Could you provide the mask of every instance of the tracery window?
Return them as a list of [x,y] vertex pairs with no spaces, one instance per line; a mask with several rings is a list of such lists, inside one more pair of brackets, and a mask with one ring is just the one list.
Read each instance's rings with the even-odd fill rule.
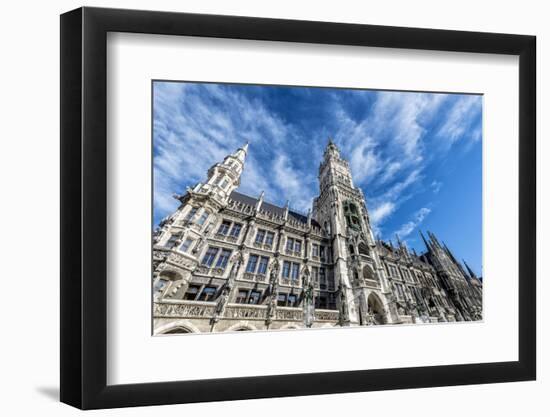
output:
[[194,239],[187,237],[184,242],[180,245],[179,250],[183,252],[188,252],[194,241]]
[[232,250],[228,249],[222,249],[222,250],[217,260],[216,265],[217,268],[225,269],[231,256]]
[[357,230],[361,230],[361,223],[360,212],[357,206],[354,202],[349,201],[345,201],[343,205],[344,214],[348,227]]
[[240,235],[240,232],[242,228],[242,224],[238,223],[234,223],[230,231],[229,235],[236,238]]
[[179,233],[173,233],[168,240],[165,245],[166,248],[170,249],[174,248],[177,244],[181,237],[181,234]]
[[209,267],[212,266],[213,263],[220,248],[216,247],[209,247],[202,260],[202,264]]
[[188,213],[185,218],[185,220],[190,221],[191,221],[193,217],[194,217],[198,210],[198,208],[194,207],[192,207],[190,211]]
[[204,288],[200,294],[198,300],[201,301],[213,301],[215,298],[217,287],[213,287],[209,286],[208,287],[204,287]]
[[227,235],[229,231],[231,226],[231,222],[228,220],[223,220],[218,230],[217,234]]

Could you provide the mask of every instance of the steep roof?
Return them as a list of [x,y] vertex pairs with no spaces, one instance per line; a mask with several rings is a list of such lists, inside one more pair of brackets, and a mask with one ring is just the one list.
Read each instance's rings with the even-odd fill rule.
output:
[[[235,201],[254,207],[255,207],[259,199],[259,198],[246,195],[236,191],[234,191],[230,194],[230,198]],[[286,210],[284,207],[281,207],[265,201],[263,201],[261,206],[261,210],[275,215],[281,217],[283,217]],[[307,224],[307,217],[299,213],[289,209],[289,219],[291,219],[301,223]],[[312,225],[320,227],[319,223],[312,218]]]

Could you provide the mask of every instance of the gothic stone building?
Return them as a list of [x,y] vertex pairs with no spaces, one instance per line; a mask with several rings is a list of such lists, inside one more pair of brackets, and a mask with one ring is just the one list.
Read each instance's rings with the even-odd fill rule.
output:
[[319,168],[320,192],[307,216],[291,210],[288,203],[283,208],[264,201],[264,192],[255,198],[237,192],[248,151],[248,144],[210,168],[205,181],[175,197],[182,203],[175,212],[161,222],[154,236],[153,259],[153,314],[154,334],[284,329],[481,320],[482,307],[482,282],[467,265],[463,267],[444,244],[440,243],[434,234],[422,235],[427,251],[421,255],[410,251],[399,240],[395,245],[374,238],[364,196],[361,190],[354,186],[349,165],[333,142],[329,141]]

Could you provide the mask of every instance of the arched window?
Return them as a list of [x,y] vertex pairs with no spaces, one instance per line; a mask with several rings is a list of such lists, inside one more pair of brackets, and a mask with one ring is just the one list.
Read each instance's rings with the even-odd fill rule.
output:
[[176,327],[165,332],[164,334],[178,334],[193,333],[187,329],[188,328],[180,327]]
[[360,217],[359,210],[357,206],[354,202],[350,201],[345,201],[343,205],[344,214],[348,227],[357,230],[361,230],[361,222]]
[[374,281],[378,281],[378,277],[377,276],[374,272],[372,268],[368,265],[366,265],[363,269],[363,278],[366,280]]
[[324,224],[324,228],[327,234],[330,235],[331,233],[331,225],[329,221],[325,221]]
[[358,246],[358,248],[359,254],[368,255],[370,254],[369,248],[368,247],[364,242],[360,242]]

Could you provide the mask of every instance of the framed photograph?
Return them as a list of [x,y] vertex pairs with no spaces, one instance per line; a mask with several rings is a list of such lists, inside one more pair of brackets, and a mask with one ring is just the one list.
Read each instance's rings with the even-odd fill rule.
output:
[[226,16],[92,8],[82,8],[61,15],[61,401],[85,409],[290,396],[532,380],[536,377],[535,37],[530,36]]

